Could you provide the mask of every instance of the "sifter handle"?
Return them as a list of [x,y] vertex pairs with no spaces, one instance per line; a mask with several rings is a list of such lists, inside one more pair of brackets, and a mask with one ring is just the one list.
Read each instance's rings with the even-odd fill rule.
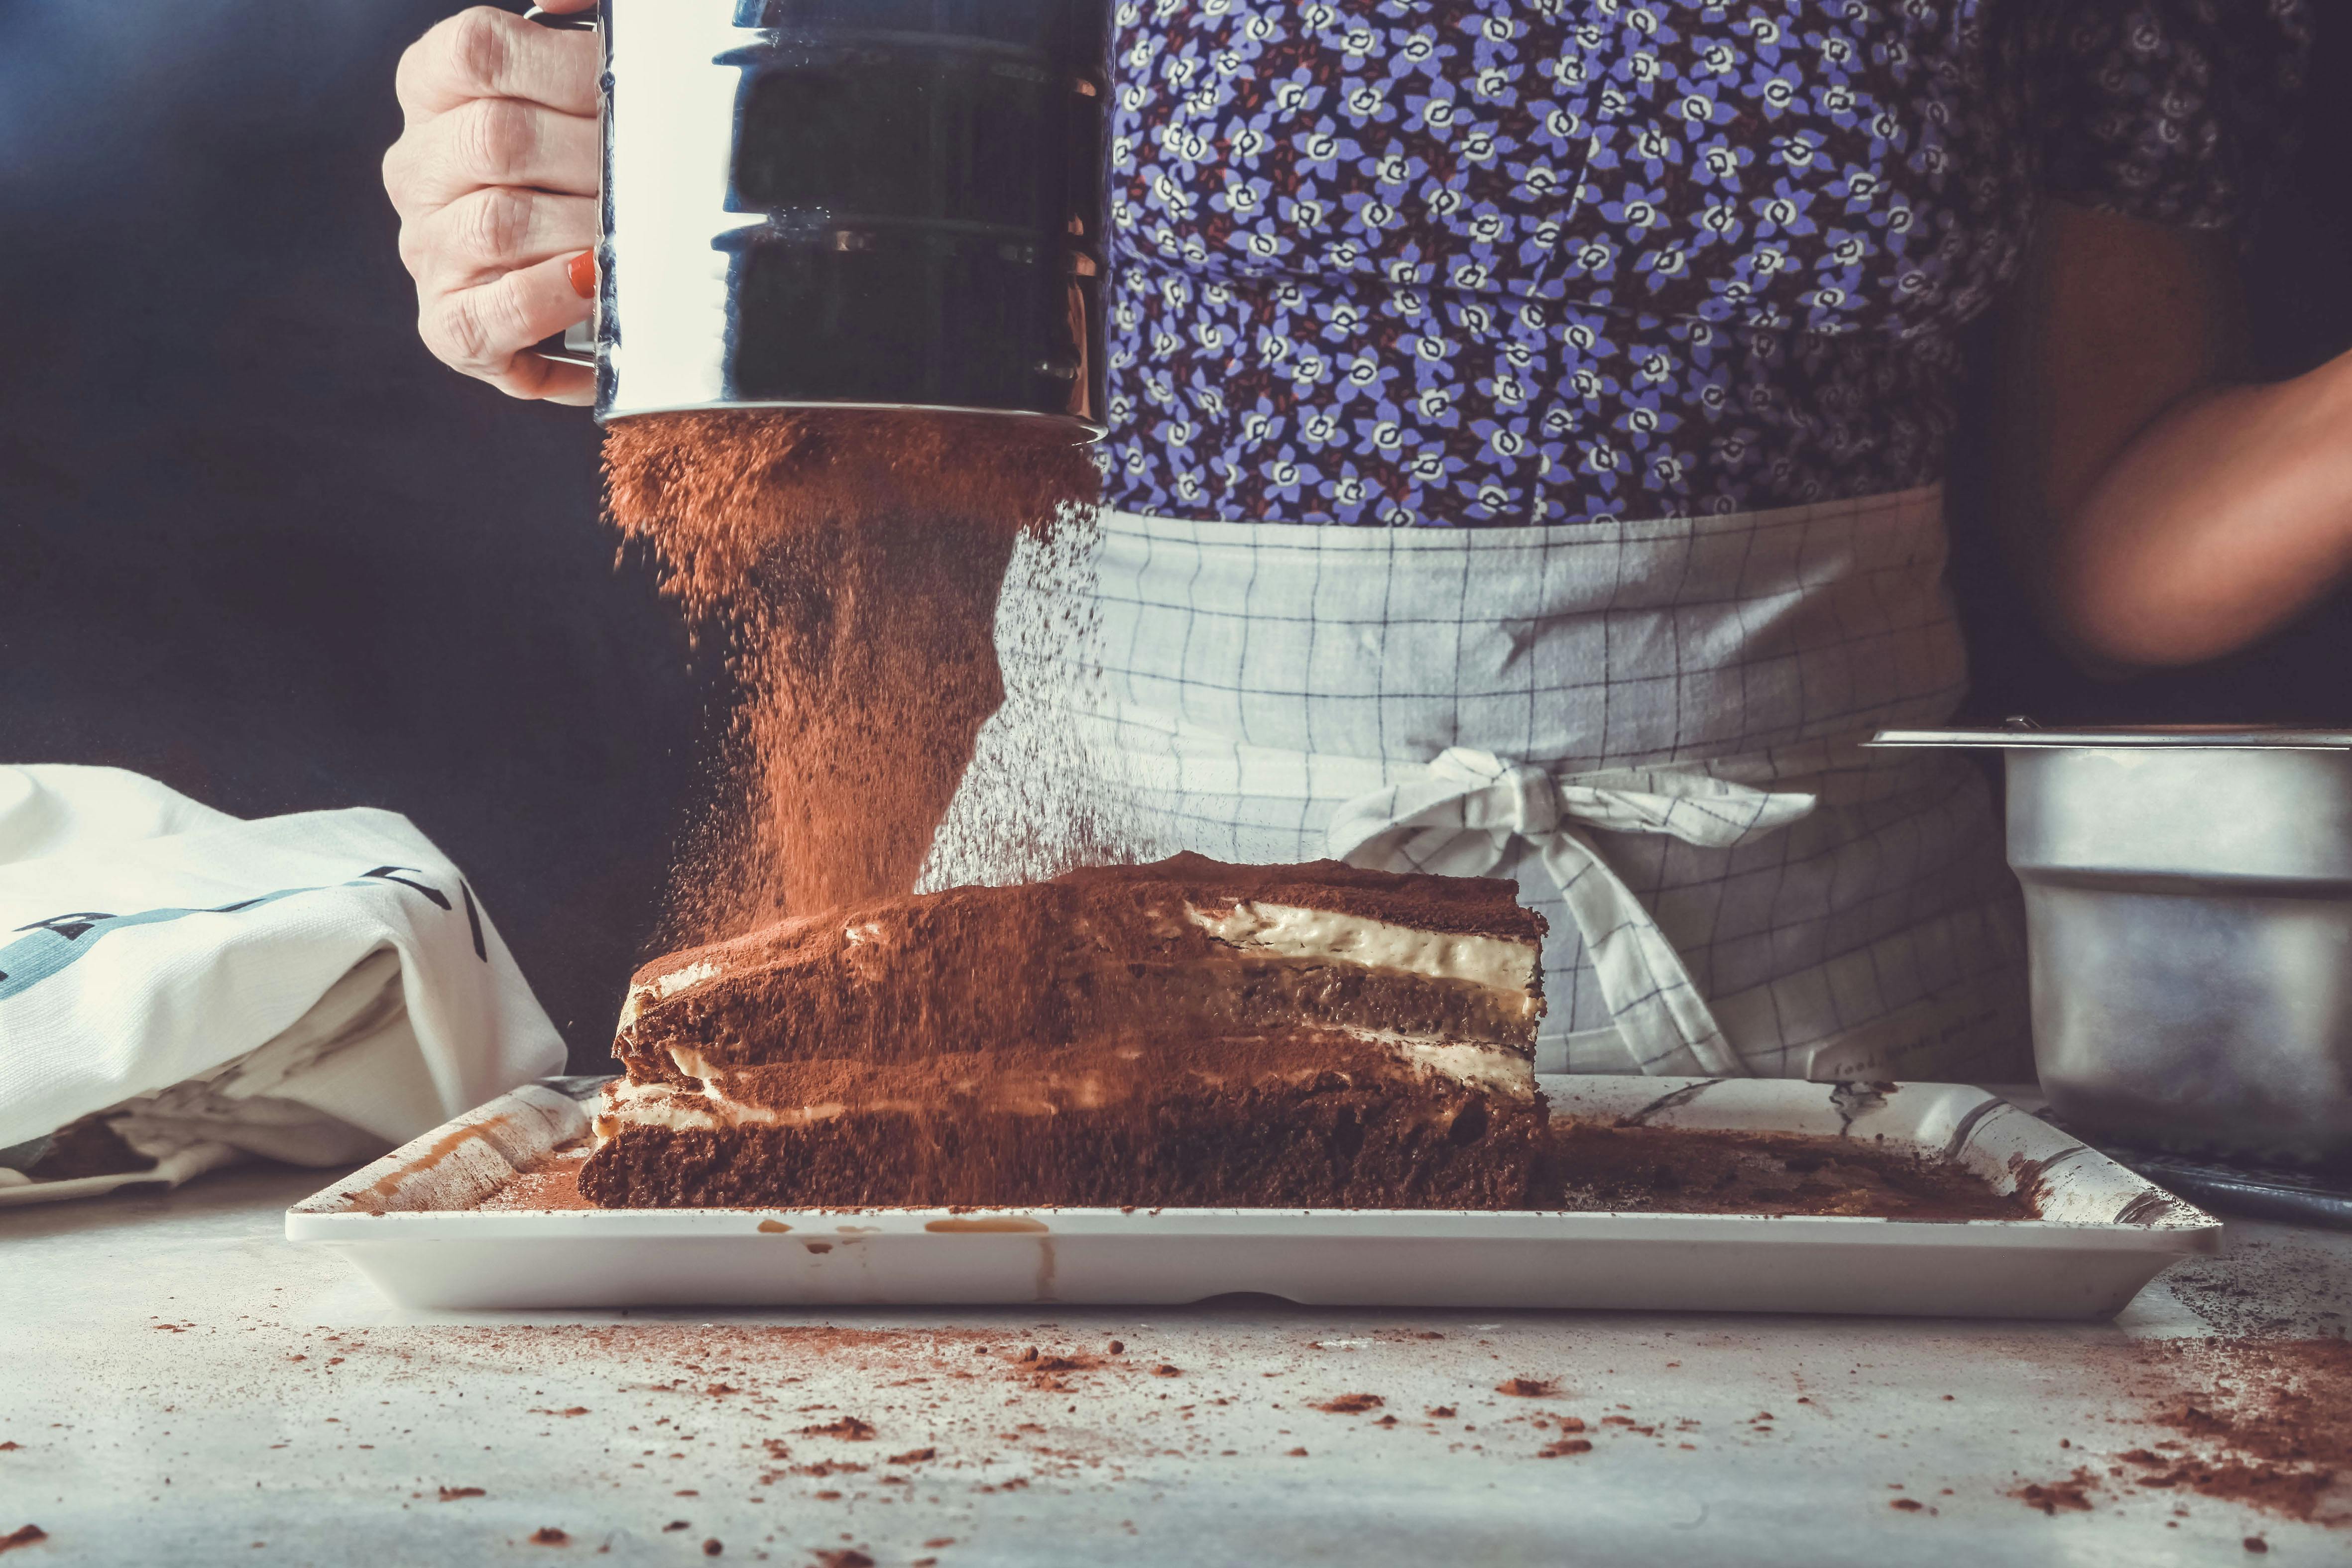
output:
[[[536,345],[534,351],[551,361],[594,368],[599,364],[595,321],[593,318]],[[551,14],[534,5],[523,14],[523,19],[554,30],[597,32],[600,24],[593,13]]]

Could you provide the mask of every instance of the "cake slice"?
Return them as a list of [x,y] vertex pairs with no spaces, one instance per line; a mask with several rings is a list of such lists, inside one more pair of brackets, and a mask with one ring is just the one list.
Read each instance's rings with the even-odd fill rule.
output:
[[1155,865],[1086,870],[1046,883],[911,896],[779,925],[650,964],[633,979],[615,1046],[627,1075],[609,1090],[580,1189],[604,1207],[1024,1205],[1525,1207],[1547,1113],[1532,1081],[1543,925],[1507,882],[1381,873],[1337,863],[1241,868],[1187,854]]

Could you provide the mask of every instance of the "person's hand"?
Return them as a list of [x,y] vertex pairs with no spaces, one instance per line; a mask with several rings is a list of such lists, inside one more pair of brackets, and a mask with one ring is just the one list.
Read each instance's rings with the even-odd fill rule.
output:
[[[421,337],[437,358],[517,397],[586,405],[593,400],[594,375],[588,368],[552,362],[531,350],[536,343],[587,318],[593,291],[600,147],[597,116],[601,47],[594,34],[543,28],[513,14],[478,5],[440,23],[405,52],[396,79],[406,129],[383,159],[384,184],[402,220],[400,252],[418,287]],[[568,14],[591,9],[595,0],[546,0],[545,11]]]

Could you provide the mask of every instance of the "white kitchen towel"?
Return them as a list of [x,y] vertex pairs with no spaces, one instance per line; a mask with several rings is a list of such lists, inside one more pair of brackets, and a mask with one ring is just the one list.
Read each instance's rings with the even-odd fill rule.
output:
[[[82,1195],[134,1181],[175,1180],[251,1154],[320,1166],[369,1158],[524,1082],[562,1070],[563,1044],[460,872],[401,815],[365,808],[241,821],[137,775],[108,768],[0,767],[0,1204]],[[135,1150],[160,1162],[153,1171],[45,1183],[25,1176],[53,1133],[98,1112]]]

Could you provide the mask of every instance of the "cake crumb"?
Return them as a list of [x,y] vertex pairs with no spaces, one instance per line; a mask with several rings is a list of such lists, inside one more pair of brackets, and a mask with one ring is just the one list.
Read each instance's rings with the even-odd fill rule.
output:
[[1356,1414],[1380,1407],[1385,1403],[1382,1396],[1367,1393],[1339,1395],[1327,1401],[1310,1404],[1309,1408],[1331,1414]]
[[2046,1514],[2053,1516],[2061,1510],[2090,1511],[2094,1506],[2087,1493],[2095,1487],[2095,1478],[2086,1469],[2077,1468],[2067,1480],[2049,1483],[2031,1483],[2013,1490],[2011,1495]]

